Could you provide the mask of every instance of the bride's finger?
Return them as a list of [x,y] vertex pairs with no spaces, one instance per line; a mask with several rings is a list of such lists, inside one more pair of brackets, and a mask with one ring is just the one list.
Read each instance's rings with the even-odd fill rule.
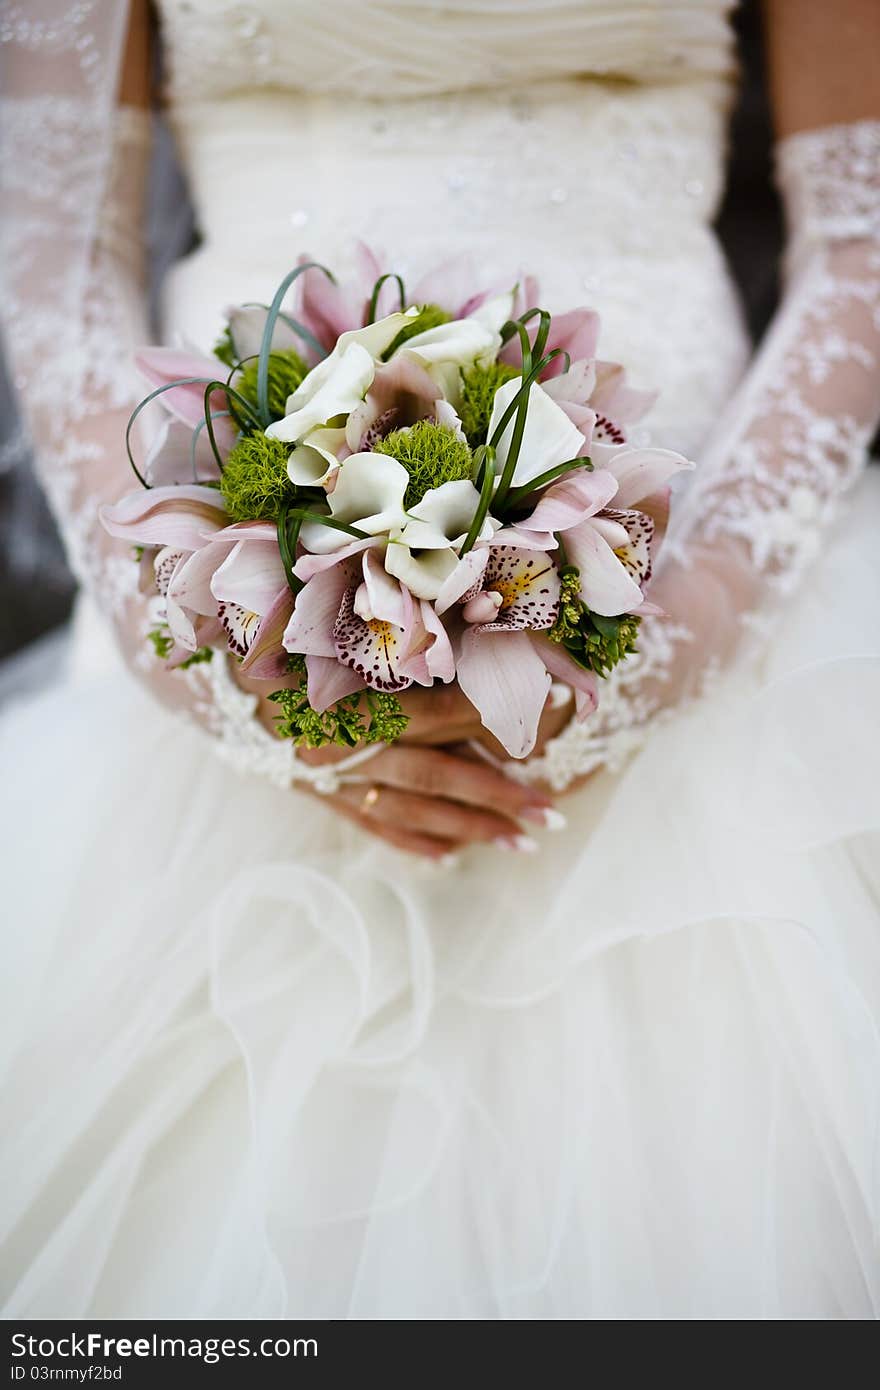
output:
[[455,756],[439,749],[396,744],[387,749],[364,770],[364,780],[372,784],[383,784],[426,797],[444,799],[489,812],[508,822],[521,819],[550,828],[564,824],[563,818],[554,808],[552,798],[538,789],[515,782],[486,763]]
[[366,789],[349,786],[339,792],[357,812],[373,826],[398,828],[405,827],[408,834],[415,834],[453,843],[491,842],[508,849],[525,851],[536,847],[535,842],[521,833],[519,825],[508,817],[434,796],[427,796],[385,785],[375,784]]
[[461,846],[461,842],[438,838],[418,831],[392,820],[381,820],[366,813],[362,807],[365,793],[362,787],[354,798],[350,793],[357,789],[349,788],[329,796],[313,792],[309,793],[326,805],[332,806],[335,811],[367,833],[402,851],[438,862],[454,854]]

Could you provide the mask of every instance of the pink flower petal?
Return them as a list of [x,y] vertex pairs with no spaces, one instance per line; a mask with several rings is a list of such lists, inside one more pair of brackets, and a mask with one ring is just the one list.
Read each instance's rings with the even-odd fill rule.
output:
[[482,723],[501,743],[513,758],[523,758],[534,748],[539,722],[552,679],[527,632],[494,632],[491,628],[479,629],[468,628],[462,636],[456,665],[458,682],[463,692],[479,712]]
[[247,654],[241,664],[241,670],[257,680],[274,680],[287,673],[287,654],[283,645],[283,636],[293,611],[294,597],[286,582],[284,588],[280,590],[262,620]]
[[477,547],[468,552],[457,564],[441,585],[434,603],[435,610],[439,615],[446,611],[480,581],[488,560],[488,550],[483,547]]
[[355,555],[381,543],[377,536],[354,540],[334,551],[323,554],[302,554],[293,567],[294,576],[305,582],[309,581],[315,576],[335,567]]
[[237,604],[260,615],[268,614],[280,591],[288,587],[286,577],[276,538],[269,540],[239,540],[215,573],[210,587],[216,599]]
[[454,653],[447,633],[432,604],[422,599],[420,603],[418,626],[420,630],[415,637],[415,646],[401,665],[401,673],[421,685],[430,687],[436,678],[448,683],[455,677]]
[[492,630],[546,629],[552,626],[558,613],[560,590],[560,581],[558,571],[552,559],[544,552],[510,547],[497,547],[490,550],[490,557],[481,582],[484,591],[494,591],[502,595],[502,604],[492,622]]
[[337,658],[333,630],[340,611],[343,596],[351,585],[353,576],[353,562],[346,565],[335,566],[314,575],[297,596],[293,613],[283,636],[283,645],[287,651],[331,658]]
[[594,711],[598,704],[598,681],[594,673],[583,668],[573,659],[561,644],[545,639],[535,639],[535,646],[548,671],[554,679],[572,687],[575,692],[576,716],[579,720],[585,718]]
[[387,572],[380,556],[373,550],[366,550],[362,562],[364,579],[370,610],[377,621],[390,623],[401,628],[408,627],[412,620],[412,599],[407,590],[391,575]]
[[[204,381],[172,388],[162,393],[159,399],[165,409],[185,423],[194,427],[205,420],[205,387],[210,380],[225,380],[229,369],[216,359],[187,351],[168,347],[147,347],[135,354],[135,364],[153,387],[163,386],[178,379],[204,378]],[[237,428],[230,419],[221,417],[214,420],[215,437],[221,450],[227,451],[235,441]],[[210,396],[211,411],[225,411],[229,408],[226,393],[219,389]]]
[[360,676],[350,667],[339,662],[336,657],[330,658],[309,654],[306,658],[307,678],[307,691],[310,704],[317,712],[323,712],[343,698],[364,688],[364,683]]
[[657,392],[635,390],[626,384],[624,368],[618,363],[598,361],[594,364],[596,368],[596,384],[589,403],[598,411],[621,423],[626,423],[639,420],[653,405],[657,396]]
[[204,615],[217,615],[217,600],[211,589],[211,580],[234,546],[234,541],[216,540],[203,545],[201,549],[191,553],[185,563],[177,569],[169,586],[169,593],[174,601],[196,613]]
[[642,591],[614,551],[587,520],[566,533],[565,543],[569,561],[580,570],[581,594],[588,607],[600,615],[614,616],[626,613],[642,602]]
[[197,485],[146,489],[130,494],[114,505],[102,507],[99,512],[101,522],[109,534],[126,540],[132,544],[171,546],[181,550],[193,551],[204,545],[206,535],[218,531],[227,519],[225,505],[218,490]]
[[560,481],[551,485],[541,496],[532,514],[517,523],[517,530],[550,533],[567,530],[605,507],[616,496],[618,485],[614,475],[604,470],[589,471],[583,468],[568,474]]
[[638,506],[647,497],[665,487],[676,473],[692,469],[695,465],[681,455],[670,450],[655,448],[637,448],[628,446],[615,452],[606,465],[608,471],[612,472],[618,483],[618,490],[614,500],[617,507],[626,509]]

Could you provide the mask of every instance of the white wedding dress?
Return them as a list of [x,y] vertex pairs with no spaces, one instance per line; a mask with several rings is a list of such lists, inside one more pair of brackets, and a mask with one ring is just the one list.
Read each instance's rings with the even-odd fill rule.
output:
[[[714,546],[751,521],[764,552],[785,550],[784,590],[798,569],[808,580],[703,696],[643,728],[638,695],[610,688],[595,757],[579,735],[546,754],[552,780],[596,766],[586,786],[563,800],[569,825],[527,856],[475,847],[448,873],[384,849],[296,790],[249,726],[248,700],[193,671],[189,722],[169,716],[92,636],[79,650],[75,676],[0,721],[5,939],[3,1285],[7,1317],[652,1318],[874,1318],[880,1309],[878,1122],[880,1118],[880,631],[880,480],[870,468],[847,490],[800,481],[797,505],[763,507],[773,470],[756,468],[749,512],[705,504]],[[589,302],[603,315],[602,354],[627,363],[632,381],[662,393],[643,425],[651,439],[696,457],[723,447],[723,414],[750,354],[733,290],[710,224],[720,194],[732,55],[723,0],[676,4],[340,4],[161,0],[171,111],[204,239],[173,271],[164,287],[165,332],[210,347],[226,303],[266,298],[303,250],[343,268],[358,235],[409,276],[462,251],[492,283],[531,270],[551,311]],[[119,122],[117,172],[140,182],[144,129],[131,112]],[[109,203],[115,272],[124,279],[130,223]],[[815,390],[837,361],[869,362],[834,330]],[[90,522],[67,525],[82,572],[93,575]],[[124,608],[134,566],[117,549],[109,564]],[[52,496],[63,522],[78,484],[69,478]],[[815,429],[798,455],[805,469],[824,458]],[[844,403],[839,427],[864,440]],[[121,447],[111,477],[128,487]]]

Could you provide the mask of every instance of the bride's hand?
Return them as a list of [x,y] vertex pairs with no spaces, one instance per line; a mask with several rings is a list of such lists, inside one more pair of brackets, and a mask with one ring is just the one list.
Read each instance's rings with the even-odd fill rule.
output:
[[[550,797],[533,788],[520,785],[485,763],[468,757],[466,753],[398,743],[375,755],[362,769],[363,781],[344,785],[334,794],[320,797],[348,819],[399,849],[438,860],[474,842],[490,842],[503,849],[525,851],[538,847],[521,825],[546,827],[562,823]],[[300,751],[301,758],[312,763],[328,763],[351,755],[345,750],[331,749]]]

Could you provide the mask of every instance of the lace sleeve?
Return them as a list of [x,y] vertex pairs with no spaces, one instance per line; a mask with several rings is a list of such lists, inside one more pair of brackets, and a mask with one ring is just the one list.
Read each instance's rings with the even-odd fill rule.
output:
[[[131,489],[123,442],[129,414],[145,390],[131,366],[135,348],[149,340],[144,289],[143,202],[151,140],[151,116],[133,108],[119,108],[113,117],[112,143],[97,220],[89,237],[82,284],[73,285],[67,265],[53,288],[53,236],[57,234],[59,205],[77,216],[82,187],[94,187],[93,170],[76,171],[97,136],[89,106],[53,98],[4,101],[5,140],[14,142],[15,158],[4,162],[4,194],[17,202],[12,233],[7,229],[4,249],[9,282],[4,310],[7,349],[34,447],[37,470],[64,539],[74,573],[113,626],[125,658],[163,703],[192,719],[211,734],[221,755],[242,769],[260,772],[281,786],[298,779],[324,783],[334,774],[297,762],[292,746],[274,737],[258,718],[266,703],[243,685],[225,653],[170,679],[162,661],[154,656],[146,637],[163,619],[161,597],[140,592],[138,563],[132,549],[111,538],[98,521],[98,507]],[[67,152],[66,164],[57,159],[59,148]]]
[[710,675],[731,657],[747,632],[761,632],[820,552],[823,536],[841,500],[866,463],[868,447],[880,417],[880,122],[868,121],[797,134],[778,146],[778,179],[785,200],[789,230],[786,292],[769,334],[702,456],[691,492],[680,502],[680,522],[668,539],[650,596],[670,616],[643,620],[639,654],[617,668],[602,689],[598,711],[583,724],[571,723],[523,772],[530,779],[543,779],[559,790],[603,765],[615,768],[640,744],[652,722],[684,699],[700,693]]

